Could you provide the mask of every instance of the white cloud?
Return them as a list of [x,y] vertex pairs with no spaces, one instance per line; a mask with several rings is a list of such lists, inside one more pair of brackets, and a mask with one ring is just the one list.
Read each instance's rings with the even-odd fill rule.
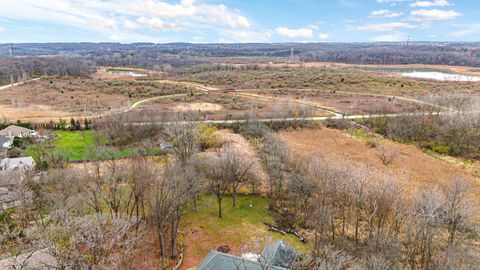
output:
[[309,39],[313,38],[314,34],[314,30],[310,27],[305,27],[297,29],[293,29],[285,27],[278,27],[274,30],[279,36],[294,39]]
[[412,20],[423,21],[433,21],[450,20],[454,19],[460,16],[461,16],[461,14],[457,12],[451,10],[449,11],[443,10],[434,9],[430,10],[417,10],[410,12],[410,16]]
[[386,4],[388,4],[392,6],[396,6],[401,3],[406,1],[404,0],[376,0],[377,3]]
[[154,31],[171,30],[179,30],[183,28],[183,27],[174,23],[172,23],[166,22],[158,18],[151,18],[141,17],[137,19],[138,24],[143,27],[148,28]]
[[374,37],[370,40],[377,42],[393,42],[404,41],[408,38],[407,37],[405,34],[401,33],[393,33],[391,34],[383,35]]
[[450,34],[451,36],[458,37],[465,37],[473,35],[478,35],[479,32],[480,34],[480,23],[465,25],[459,25],[456,27],[460,27],[462,30],[457,31]]
[[322,40],[329,39],[330,37],[330,35],[329,34],[321,33],[320,35],[319,33],[319,38]]
[[406,28],[413,28],[414,26],[410,24],[401,22],[392,22],[394,23],[374,24],[369,24],[362,26],[357,27],[358,29],[366,31],[375,31],[379,32],[392,31],[397,29]]
[[370,16],[375,17],[393,18],[394,18],[404,15],[401,13],[397,13],[390,10],[386,10],[387,9],[383,10],[378,10],[371,12]]
[[38,0],[34,1],[28,0],[16,0],[1,6],[0,11],[0,18],[15,20],[23,20],[43,22],[52,22],[61,25],[103,34],[116,40],[120,37],[132,36],[132,31],[140,29],[148,29],[153,31],[176,30],[190,30],[201,31],[206,28],[218,30],[223,28],[238,29],[246,29],[250,27],[249,19],[241,15],[239,11],[230,8],[222,4],[209,4],[204,1],[198,3],[194,0],[100,0]]
[[438,6],[440,7],[449,6],[453,5],[447,0],[435,0],[433,1],[417,1],[410,4],[408,4],[412,7],[431,7]]
[[396,3],[403,2],[406,0],[376,0],[377,3]]
[[3,32],[5,32],[5,27],[4,29],[1,25],[0,28],[0,33]]
[[221,37],[220,39],[221,43],[232,42],[267,42],[271,39],[272,35],[272,31],[270,30],[259,32],[244,30],[225,30],[220,33]]

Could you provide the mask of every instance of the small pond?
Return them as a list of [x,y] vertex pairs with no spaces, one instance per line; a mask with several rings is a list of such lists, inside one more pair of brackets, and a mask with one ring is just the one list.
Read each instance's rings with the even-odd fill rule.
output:
[[480,76],[476,76],[460,74],[439,70],[427,68],[387,68],[365,67],[353,67],[356,69],[368,72],[372,72],[386,74],[396,74],[407,77],[426,79],[430,79],[444,81],[474,82],[480,81]]

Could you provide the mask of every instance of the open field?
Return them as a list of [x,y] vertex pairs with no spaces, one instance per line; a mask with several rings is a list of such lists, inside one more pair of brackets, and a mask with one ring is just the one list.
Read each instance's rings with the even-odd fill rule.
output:
[[285,90],[273,90],[269,91],[265,90],[252,90],[247,93],[254,93],[265,97],[278,98],[286,98],[299,101],[306,105],[310,105],[315,107],[324,108],[340,113],[344,115],[355,114],[393,113],[410,112],[414,111],[419,107],[415,103],[384,96],[366,95],[360,95],[353,93],[345,93],[333,91],[329,92],[314,90],[309,90],[304,90],[291,91]]
[[343,92],[341,91],[395,95],[409,97],[417,97],[421,98],[431,94],[446,94],[451,95],[474,94],[479,94],[480,88],[480,83],[468,82],[454,82],[423,80],[403,77],[369,73],[348,69],[324,68],[306,68],[302,67],[294,68],[282,68],[264,68],[256,70],[242,70],[238,69],[232,70],[206,71],[191,74],[189,73],[175,77],[179,80],[189,81],[217,86],[222,89],[232,90],[239,89],[286,89],[290,91],[295,91],[298,89],[316,89],[326,91],[330,91]]
[[19,85],[3,90],[0,100],[0,117],[9,121],[19,120],[35,122],[41,121],[46,122],[50,119],[56,120],[60,118],[97,116],[127,109],[132,103],[146,98],[185,92],[189,91],[188,87],[166,83],[162,83],[124,79],[119,80],[63,77],[50,78],[43,78],[39,80]]
[[390,176],[404,183],[405,189],[426,186],[434,184],[439,184],[443,181],[448,181],[453,177],[457,175],[462,175],[472,180],[475,195],[480,201],[480,178],[474,176],[460,163],[455,165],[442,160],[437,159],[424,153],[415,146],[396,143],[387,140],[379,139],[370,139],[375,140],[379,143],[398,150],[400,154],[389,166],[385,166],[377,155],[378,150],[367,145],[367,139],[360,137],[354,137],[341,131],[325,128],[321,129],[283,132],[279,134],[291,144],[292,148],[297,155],[307,158],[318,155],[328,159],[353,166],[365,165],[370,169]]
[[[403,77],[368,73],[349,69],[338,69],[333,66],[322,67],[322,63],[306,63],[308,67],[291,65],[287,67],[260,68],[256,70],[244,69],[208,71],[179,74],[168,74],[143,69],[125,68],[120,71],[140,72],[149,76],[137,77],[119,74],[110,74],[108,68],[100,68],[92,78],[54,77],[43,78],[4,89],[0,101],[0,119],[7,121],[19,120],[33,122],[46,122],[60,118],[74,118],[93,117],[112,114],[134,109],[138,110],[142,109],[169,114],[176,112],[194,111],[202,119],[218,120],[243,118],[254,107],[258,118],[306,115],[315,116],[327,116],[335,114],[358,114],[411,112],[419,107],[406,98],[429,101],[432,96],[441,95],[462,97],[466,95],[480,96],[480,83],[466,82],[448,82],[412,79]],[[395,99],[390,96],[405,97],[405,100]],[[186,95],[173,97],[167,98],[171,95]]]
[[252,113],[259,118],[263,118],[285,116],[300,116],[301,112],[311,116],[328,116],[333,114],[321,110],[317,110],[303,106],[292,99],[284,98],[277,98],[266,96],[255,96],[243,94],[235,92],[228,93],[216,92],[209,93],[201,93],[194,95],[179,96],[175,97],[158,99],[150,102],[143,103],[138,109],[150,110],[159,113],[170,115],[176,112],[188,112],[195,113],[198,119],[218,120],[229,119],[241,119]]

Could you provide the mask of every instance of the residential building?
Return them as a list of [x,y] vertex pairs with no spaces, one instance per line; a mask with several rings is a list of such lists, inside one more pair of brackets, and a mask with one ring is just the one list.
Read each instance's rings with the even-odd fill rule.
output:
[[[211,251],[208,256],[207,256],[195,270],[236,270],[240,269],[249,270],[288,270],[292,268],[297,256],[297,252],[282,241],[277,241],[277,242],[266,247],[262,254],[255,256],[251,256],[250,252],[248,257],[244,256],[241,257],[215,251]],[[253,257],[258,258],[256,260],[251,258]]]
[[6,128],[1,130],[0,131],[0,136],[9,137],[7,138],[22,137],[20,138],[35,136],[37,135],[37,132],[34,130],[14,125],[11,125]]

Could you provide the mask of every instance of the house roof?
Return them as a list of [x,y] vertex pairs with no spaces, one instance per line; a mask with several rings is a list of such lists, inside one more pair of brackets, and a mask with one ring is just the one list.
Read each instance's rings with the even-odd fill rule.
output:
[[35,131],[33,130],[22,127],[14,125],[11,125],[6,128],[2,130],[0,130],[0,136],[17,136],[26,133],[30,133]]
[[3,147],[3,143],[4,144],[7,142],[11,141],[11,138],[9,138],[5,136],[0,136],[0,151],[4,151],[8,150],[7,148]]
[[[266,266],[262,266],[259,262],[235,256],[228,254],[222,253],[215,251],[211,251],[209,254],[196,269],[199,270],[236,270],[240,269],[253,270],[264,270]],[[269,266],[268,269],[271,270],[286,270],[285,268],[273,266]]]
[[266,247],[262,253],[259,259],[260,261],[264,261],[264,264],[271,265],[283,268],[290,269],[292,266],[297,256],[297,252],[283,241],[278,241]]
[[0,168],[2,168],[6,170],[13,169],[17,167],[25,168],[32,168],[35,166],[35,162],[32,157],[22,157],[20,158],[7,158],[0,161]]

